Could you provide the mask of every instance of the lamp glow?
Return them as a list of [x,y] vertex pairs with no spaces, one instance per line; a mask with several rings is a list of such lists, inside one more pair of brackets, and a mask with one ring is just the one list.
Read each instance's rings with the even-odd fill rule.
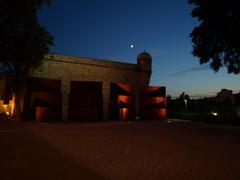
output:
[[219,113],[215,112],[210,113],[214,116],[218,116],[218,114]]

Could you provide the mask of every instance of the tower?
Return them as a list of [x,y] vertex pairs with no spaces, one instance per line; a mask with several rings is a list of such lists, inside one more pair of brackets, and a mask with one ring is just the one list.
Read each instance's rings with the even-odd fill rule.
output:
[[152,71],[152,58],[150,54],[144,51],[145,52],[140,53],[137,57],[137,62],[140,73],[139,71],[139,82],[141,86],[145,86],[149,85],[149,83]]

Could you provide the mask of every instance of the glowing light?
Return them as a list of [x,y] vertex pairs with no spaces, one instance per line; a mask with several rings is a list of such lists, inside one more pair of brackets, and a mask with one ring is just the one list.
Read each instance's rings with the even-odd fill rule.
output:
[[10,100],[11,105],[10,103],[11,106],[11,110],[10,111],[11,117],[14,113],[15,107],[15,94],[13,94],[13,97],[11,101]]
[[129,96],[119,95],[118,98],[118,103],[119,105],[121,101],[127,104],[131,104],[131,97]]
[[4,104],[4,101],[2,100],[0,100],[0,111],[5,114],[9,116],[13,116],[14,114],[15,100],[15,95],[13,94],[12,98],[13,96],[12,100],[10,100],[9,99],[8,104]]
[[218,116],[218,114],[219,113],[215,112],[210,113],[214,116]]
[[128,109],[126,108],[121,108],[120,111],[120,119],[123,120],[127,120],[128,113]]
[[163,119],[167,118],[166,117],[166,109],[165,108],[163,109],[158,110],[159,112],[159,117]]
[[134,48],[134,45],[132,44],[131,43],[130,48]]
[[8,107],[8,104],[3,104],[3,107],[6,108]]

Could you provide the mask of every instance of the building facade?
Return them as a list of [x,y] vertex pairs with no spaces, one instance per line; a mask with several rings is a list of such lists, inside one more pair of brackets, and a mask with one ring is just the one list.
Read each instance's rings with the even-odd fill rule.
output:
[[[45,57],[41,67],[30,72],[23,97],[22,110],[24,119],[29,120],[43,121],[62,120],[97,120],[120,119],[124,120],[137,119],[165,119],[166,113],[165,87],[149,86],[150,79],[152,70],[151,71],[152,59],[149,53],[143,52],[137,56],[137,64],[126,63],[96,59],[86,58],[56,54],[50,54]],[[11,102],[6,106],[11,106],[14,96],[7,98],[3,95],[1,95],[3,109],[4,100]],[[10,111],[14,112],[12,107]]]

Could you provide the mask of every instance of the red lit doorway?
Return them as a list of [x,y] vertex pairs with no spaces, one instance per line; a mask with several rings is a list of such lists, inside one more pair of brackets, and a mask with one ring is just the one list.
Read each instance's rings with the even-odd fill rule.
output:
[[31,77],[27,79],[26,91],[24,95],[23,112],[23,119],[25,120],[42,122],[45,121],[57,121],[61,120],[62,108],[61,86],[61,80],[54,80],[52,79],[38,78]]
[[130,85],[125,83],[111,83],[110,88],[110,109],[109,107],[110,113],[110,118],[114,120],[132,120],[134,116],[134,101],[133,86]]

